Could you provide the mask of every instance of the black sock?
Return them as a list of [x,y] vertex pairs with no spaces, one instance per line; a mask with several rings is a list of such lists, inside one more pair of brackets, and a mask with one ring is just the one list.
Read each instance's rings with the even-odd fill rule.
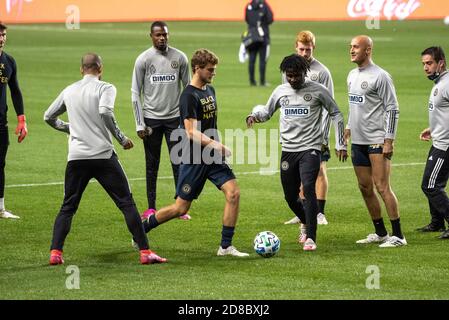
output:
[[403,239],[403,235],[401,231],[400,218],[399,218],[395,220],[390,220],[392,227],[393,232],[393,236],[395,236],[401,239]]
[[379,218],[381,219],[373,220],[372,219],[375,228],[375,232],[378,236],[383,237],[387,235],[388,233],[385,227],[383,220],[383,218]]
[[143,222],[143,225],[146,233],[147,233],[152,229],[158,226],[159,224],[155,217],[155,214],[152,214],[148,219]]
[[318,199],[317,201],[318,205],[319,213],[325,214],[325,206],[326,200],[324,200]]
[[235,227],[231,227],[225,226],[223,224],[222,231],[221,247],[224,249],[228,248],[231,245]]

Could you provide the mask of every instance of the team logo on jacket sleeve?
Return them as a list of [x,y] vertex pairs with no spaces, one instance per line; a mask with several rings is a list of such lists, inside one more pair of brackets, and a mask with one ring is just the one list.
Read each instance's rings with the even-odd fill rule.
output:
[[171,61],[171,66],[173,69],[177,69],[179,66],[178,62],[176,61]]
[[318,81],[319,78],[318,74],[314,73],[310,75],[310,79],[313,81]]
[[433,95],[436,96],[438,95],[438,88],[436,88]]
[[288,96],[284,96],[280,98],[279,102],[280,106],[285,107],[289,105],[289,101]]

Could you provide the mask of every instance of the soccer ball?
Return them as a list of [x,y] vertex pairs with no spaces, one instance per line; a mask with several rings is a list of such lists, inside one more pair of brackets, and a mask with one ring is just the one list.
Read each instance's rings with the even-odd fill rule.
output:
[[254,240],[254,248],[257,254],[261,255],[262,257],[267,258],[274,256],[280,249],[280,245],[281,243],[279,238],[273,232],[269,231],[264,231],[257,234]]

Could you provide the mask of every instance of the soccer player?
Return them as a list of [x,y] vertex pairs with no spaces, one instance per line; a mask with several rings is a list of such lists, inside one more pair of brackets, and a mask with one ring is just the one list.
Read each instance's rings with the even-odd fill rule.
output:
[[[295,47],[297,54],[302,56],[308,61],[310,69],[307,74],[307,76],[310,80],[318,82],[326,87],[334,99],[334,87],[331,73],[327,67],[316,59],[315,59],[313,55],[316,45],[315,35],[310,31],[302,31],[297,34]],[[328,183],[326,162],[330,159],[331,155],[329,147],[330,123],[330,118],[326,109],[324,109],[322,115],[322,122],[323,138],[320,170],[318,176],[316,184],[316,192],[319,210],[317,221],[319,225],[327,225],[328,223],[325,214],[325,206],[328,190]],[[285,222],[285,224],[291,224],[300,223],[299,219],[295,216],[290,220]],[[283,75],[283,83],[286,83],[285,75]]]
[[[101,58],[96,53],[89,53],[83,56],[80,69],[83,79],[72,84],[65,88],[45,112],[44,120],[55,129],[69,134],[69,142],[68,161],[66,169],[64,187],[64,200],[54,225],[50,257],[50,265],[56,265],[64,263],[62,254],[64,242],[70,230],[72,218],[76,212],[83,193],[90,179],[95,178],[107,192],[124,215],[128,228],[139,246],[140,252],[140,260],[141,264],[161,263],[167,261],[148,249],[148,243],[139,214],[132,196],[126,176],[120,164],[112,143],[111,135],[127,150],[133,148],[133,142],[125,136],[118,127],[113,113],[116,94],[116,88],[111,84],[101,80],[103,66]],[[69,123],[59,120],[58,116],[67,111]]]
[[191,82],[183,91],[180,100],[180,111],[181,127],[180,132],[182,148],[182,156],[179,171],[179,181],[177,185],[177,196],[174,204],[160,209],[154,215],[150,215],[144,223],[145,230],[149,231],[157,226],[186,213],[189,209],[193,200],[199,196],[207,180],[211,181],[224,195],[226,200],[224,209],[221,244],[217,252],[218,256],[230,255],[240,257],[248,256],[249,254],[240,252],[231,244],[238,216],[239,208],[240,191],[233,172],[224,159],[231,154],[229,149],[219,141],[217,129],[217,117],[218,107],[214,88],[210,85],[216,73],[216,68],[219,61],[217,56],[212,52],[206,49],[199,49],[194,54],[191,60],[191,65],[193,76]]
[[429,152],[421,187],[428,200],[431,217],[431,222],[426,226],[418,230],[423,231],[444,231],[439,238],[444,239],[449,239],[449,229],[445,230],[444,218],[449,224],[449,199],[445,191],[449,175],[449,75],[446,62],[445,53],[441,47],[431,47],[426,49],[422,53],[422,61],[424,70],[428,78],[435,83],[431,91],[428,106],[430,127],[423,130],[420,135],[420,139],[424,141],[428,141],[432,138],[432,145]]
[[257,85],[255,78],[255,67],[257,56],[259,54],[259,80],[261,86],[267,86],[268,84],[265,79],[266,67],[266,61],[269,55],[270,42],[269,25],[273,23],[273,13],[271,8],[265,0],[253,0],[245,6],[245,19],[249,31],[256,33],[262,38],[262,41],[253,44],[246,48],[249,55],[249,62],[248,69],[250,84],[252,87]]
[[[353,38],[350,45],[350,58],[352,62],[356,63],[358,67],[349,72],[347,79],[349,94],[349,117],[345,133],[345,139],[352,139],[351,156],[359,187],[375,228],[375,233],[369,235],[364,239],[356,242],[361,244],[374,243],[380,243],[380,247],[397,247],[407,245],[406,240],[401,231],[400,219],[397,199],[390,186],[390,174],[391,160],[399,115],[399,107],[393,82],[391,76],[384,70],[372,62],[373,40],[367,36],[361,35]],[[381,215],[381,205],[375,192],[374,187],[380,195],[384,203],[392,225],[393,235],[389,237]]]
[[7,26],[1,23],[0,24],[0,218],[6,218],[17,219],[20,217],[13,214],[5,209],[5,199],[4,195],[5,185],[5,163],[9,142],[7,115],[8,106],[7,105],[7,84],[9,87],[13,104],[17,117],[18,123],[15,132],[18,137],[18,142],[21,143],[27,135],[27,128],[22,95],[18,82],[17,73],[17,68],[16,63],[12,56],[3,51],[7,40]]
[[[281,73],[285,73],[288,83],[280,85],[274,90],[265,106],[256,106],[246,120],[248,127],[252,127],[254,123],[268,121],[277,109],[280,109],[280,138],[282,146],[281,167],[281,180],[286,200],[290,208],[306,226],[306,238],[300,239],[304,246],[304,251],[312,251],[316,249],[316,237],[318,206],[316,196],[316,180],[320,169],[323,134],[321,127],[323,109],[327,110],[334,124],[336,137],[336,153],[338,158],[343,161],[347,159],[346,146],[343,138],[344,130],[343,116],[327,88],[316,82],[306,78],[309,67],[307,60],[300,55],[294,54],[284,58],[280,66]],[[304,209],[298,193],[302,182],[304,197]]]
[[[179,127],[179,110],[178,105],[182,89],[190,82],[187,56],[178,49],[168,46],[169,34],[167,23],[161,21],[157,21],[151,24],[150,35],[153,46],[137,56],[132,77],[132,98],[137,134],[143,141],[146,165],[146,185],[148,208],[142,215],[143,220],[156,211],[156,202],[157,180],[160,158],[162,140],[164,135],[170,153],[176,142],[169,139],[173,130]],[[178,177],[179,165],[172,163],[172,169],[176,188]],[[180,219],[190,220],[190,215],[185,214]]]

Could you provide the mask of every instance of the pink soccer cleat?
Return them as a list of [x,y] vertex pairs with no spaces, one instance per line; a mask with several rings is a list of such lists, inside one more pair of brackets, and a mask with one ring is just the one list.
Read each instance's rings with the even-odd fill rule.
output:
[[162,263],[166,263],[167,261],[167,259],[159,256],[152,251],[150,250],[140,250],[140,260],[141,264],[147,264]]
[[178,217],[178,218],[182,220],[190,220],[191,218],[191,216],[187,213],[185,214]]
[[147,220],[150,216],[156,213],[156,210],[152,208],[150,208],[146,210],[141,214],[141,220],[143,221]]
[[64,262],[62,255],[63,252],[59,250],[51,250],[50,254],[50,258],[49,263],[51,265],[56,265],[63,264]]

